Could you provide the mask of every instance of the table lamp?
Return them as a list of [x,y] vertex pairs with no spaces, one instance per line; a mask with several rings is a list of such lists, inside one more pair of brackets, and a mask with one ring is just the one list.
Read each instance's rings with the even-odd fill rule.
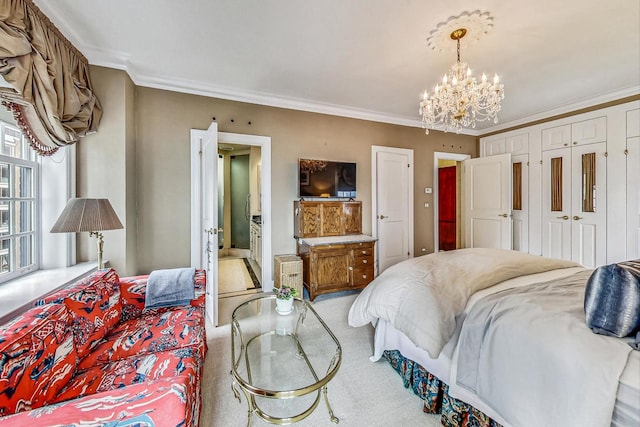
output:
[[102,255],[103,253],[103,234],[99,231],[123,229],[123,227],[108,199],[71,198],[50,231],[53,233],[88,232],[90,236],[95,236],[97,240],[98,269],[103,269]]

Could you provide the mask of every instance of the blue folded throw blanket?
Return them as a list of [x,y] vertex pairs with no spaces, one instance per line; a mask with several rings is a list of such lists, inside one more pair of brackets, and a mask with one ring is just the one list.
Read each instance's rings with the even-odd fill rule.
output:
[[188,305],[191,300],[195,298],[195,291],[194,282],[195,268],[174,268],[176,269],[155,270],[151,272],[147,283],[145,301],[145,308],[153,308],[173,306]]

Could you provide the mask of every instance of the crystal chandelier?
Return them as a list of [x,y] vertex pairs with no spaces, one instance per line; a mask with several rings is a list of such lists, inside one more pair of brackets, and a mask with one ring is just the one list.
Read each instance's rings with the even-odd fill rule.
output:
[[503,85],[496,74],[490,82],[484,73],[480,82],[474,77],[468,65],[460,60],[460,41],[467,33],[466,28],[459,28],[450,33],[450,39],[457,41],[457,61],[443,78],[441,83],[436,85],[431,94],[425,90],[421,98],[419,112],[427,135],[430,127],[440,127],[446,132],[452,130],[458,133],[462,127],[470,127],[475,128],[477,122],[493,119],[494,123],[498,122],[497,114],[501,108],[500,103],[504,96]]

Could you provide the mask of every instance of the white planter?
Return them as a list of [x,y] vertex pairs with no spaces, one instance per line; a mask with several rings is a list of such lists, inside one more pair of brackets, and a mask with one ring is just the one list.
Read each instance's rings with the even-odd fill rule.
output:
[[282,315],[287,315],[291,313],[293,309],[293,303],[294,299],[293,298],[287,299],[280,299],[276,298],[276,305],[277,303],[276,310],[277,312]]

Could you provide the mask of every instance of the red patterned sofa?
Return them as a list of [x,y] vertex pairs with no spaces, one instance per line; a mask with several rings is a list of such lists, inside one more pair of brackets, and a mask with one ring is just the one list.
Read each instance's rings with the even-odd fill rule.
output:
[[200,384],[205,355],[207,350],[204,317],[204,298],[205,280],[204,271],[197,269],[193,279],[197,297],[188,306],[145,309],[145,294],[148,275],[120,279],[114,269],[99,271],[84,279],[39,300],[33,308],[4,325],[0,325],[0,426],[36,425],[41,426],[59,425],[72,426],[86,425],[197,426],[201,407]]

